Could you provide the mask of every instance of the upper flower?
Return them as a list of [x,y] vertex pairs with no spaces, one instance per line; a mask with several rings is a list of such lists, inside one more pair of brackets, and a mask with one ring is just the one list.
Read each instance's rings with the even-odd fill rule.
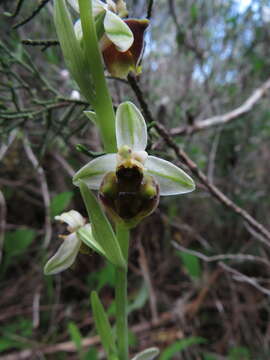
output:
[[[118,10],[116,4],[112,1],[108,1],[104,3],[98,0],[92,0],[93,14],[95,18],[99,15],[104,15],[103,21],[104,31],[104,36],[102,42],[108,40],[116,46],[119,51],[124,52],[128,50],[132,45],[134,40],[132,32],[126,23],[116,14]],[[74,28],[77,38],[80,39],[82,38],[82,30],[80,18],[75,24]],[[78,0],[68,0],[69,4],[72,6],[75,11],[79,13],[79,7]]]
[[74,185],[79,185],[80,181],[84,182],[92,189],[99,189],[101,198],[105,204],[109,206],[118,216],[126,221],[134,219],[138,220],[137,215],[147,215],[156,207],[159,195],[173,195],[187,193],[193,191],[195,187],[193,180],[182,170],[173,164],[167,161],[154,156],[149,156],[145,150],[147,145],[147,129],[145,121],[141,113],[135,105],[130,102],[121,103],[116,112],[116,135],[118,152],[104,155],[92,160],[77,172],[73,179]]
[[[93,14],[96,19],[97,32],[100,42],[100,46],[105,64],[111,75],[116,77],[125,78],[131,70],[137,74],[140,73],[140,68],[139,64],[143,52],[144,44],[144,33],[150,22],[146,19],[142,20],[134,19],[128,19],[124,20],[121,18],[127,15],[126,7],[124,1],[119,1],[115,3],[111,0],[108,0],[104,3],[98,0],[92,0]],[[83,36],[80,18],[74,25],[74,29],[77,39],[81,41]],[[79,12],[78,0],[68,0],[69,4],[73,7],[75,11]]]

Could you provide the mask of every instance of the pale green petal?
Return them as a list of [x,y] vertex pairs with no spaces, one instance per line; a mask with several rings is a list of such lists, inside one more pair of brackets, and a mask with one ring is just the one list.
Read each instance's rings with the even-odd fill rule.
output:
[[74,175],[73,179],[73,183],[78,186],[80,181],[83,181],[90,188],[95,190],[99,189],[100,184],[105,174],[111,171],[115,171],[117,163],[117,158],[116,154],[106,154],[95,159],[91,161],[83,167]]
[[96,252],[104,256],[106,256],[104,251],[100,244],[97,242],[93,235],[92,228],[90,224],[86,224],[85,226],[80,228],[77,232],[77,234],[80,240],[82,241],[89,247]]
[[140,151],[145,150],[147,143],[147,129],[145,121],[141,113],[137,107],[133,103],[129,102],[126,102],[119,105],[117,109],[116,116],[116,131],[117,145],[118,149],[125,145],[129,146],[133,151]]
[[193,191],[195,188],[194,182],[189,175],[188,175],[182,170],[173,164],[167,161],[153,156],[149,156],[146,161],[144,165],[147,172],[155,178],[159,185],[160,189],[160,195],[174,195],[186,193]]
[[[103,10],[107,8],[107,5],[101,1],[97,0],[92,0],[92,7],[93,15],[95,16],[102,12]],[[79,13],[79,4],[78,0],[68,0],[68,2],[73,9],[77,12]]]
[[61,215],[55,216],[55,220],[58,220],[67,223],[69,226],[70,233],[74,231],[85,224],[85,220],[82,215],[78,212],[74,210],[70,210],[70,211],[62,213]]
[[133,356],[132,360],[153,360],[159,353],[159,349],[155,347],[153,347],[151,348],[145,349],[145,350],[139,353],[134,357]]
[[107,36],[112,43],[116,45],[117,49],[121,52],[125,52],[126,51],[132,46],[134,39],[133,34],[131,30],[125,22],[118,16],[112,12],[107,10],[104,21],[104,26],[105,32]]
[[44,268],[44,275],[51,275],[56,274],[65,270],[73,264],[78,253],[81,245],[81,241],[77,237],[74,232],[66,237],[54,256],[47,262]]
[[77,40],[81,41],[83,36],[82,28],[81,24],[81,20],[80,19],[76,21],[74,25],[74,32],[77,39]]

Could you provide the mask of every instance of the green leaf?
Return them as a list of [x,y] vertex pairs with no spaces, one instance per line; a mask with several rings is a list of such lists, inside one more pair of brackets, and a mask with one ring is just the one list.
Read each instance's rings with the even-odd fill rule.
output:
[[24,228],[13,231],[6,232],[5,236],[4,245],[4,249],[6,253],[9,257],[14,256],[16,256],[24,253],[24,252],[27,248],[32,242],[36,236],[36,232],[33,230],[25,228]]
[[154,347],[150,348],[149,348],[139,353],[134,357],[133,356],[132,360],[153,360],[159,353],[159,349]]
[[94,290],[91,294],[91,304],[92,306],[95,323],[98,333],[100,336],[102,344],[106,352],[109,359],[113,356],[116,356],[116,346],[115,341],[111,327],[107,316],[103,306],[99,299],[98,295]]
[[238,346],[240,347],[235,347],[230,350],[229,352],[228,359],[231,360],[246,360],[250,359],[250,351],[245,347]]
[[121,250],[114,232],[97,199],[84,183],[80,181],[80,186],[81,194],[83,198],[85,204],[92,227],[93,234],[95,239],[100,246],[104,251],[106,258],[110,261],[115,265],[121,267],[126,267],[126,263],[123,257]]
[[177,254],[181,259],[185,268],[190,276],[193,278],[200,278],[201,276],[202,271],[199,259],[194,255],[188,253],[177,251]]
[[96,349],[92,347],[83,355],[83,360],[98,360],[98,353]]
[[74,194],[70,191],[66,191],[59,194],[58,194],[52,198],[50,206],[50,212],[52,217],[53,217],[62,213],[68,206]]
[[84,56],[83,51],[80,45],[79,40],[77,40],[70,15],[67,9],[66,4],[64,0],[54,0],[54,20],[58,37],[60,42],[61,47],[64,56],[65,62],[71,74],[79,86],[82,93],[86,98],[89,101],[93,100],[94,95],[91,86],[92,80]]
[[197,344],[201,344],[206,342],[206,339],[201,337],[192,337],[184,339],[175,342],[168,347],[162,352],[159,360],[169,360],[173,357],[172,356],[180,352],[193,345]]
[[77,326],[74,322],[69,322],[68,325],[68,329],[70,336],[76,347],[79,352],[81,350],[82,338],[80,331]]

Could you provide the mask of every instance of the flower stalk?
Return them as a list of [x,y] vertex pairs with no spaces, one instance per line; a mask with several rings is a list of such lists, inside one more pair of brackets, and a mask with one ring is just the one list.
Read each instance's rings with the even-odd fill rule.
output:
[[99,49],[95,23],[92,11],[92,2],[88,0],[79,0],[79,5],[83,36],[83,46],[85,58],[89,69],[90,70],[94,88],[95,95],[92,104],[96,113],[97,119],[97,123],[99,127],[104,148],[107,153],[115,152],[116,148],[115,125],[115,116],[111,97],[107,85],[104,72],[101,54]]
[[[117,344],[119,360],[128,360],[128,330],[127,307],[128,302],[127,299],[127,268],[125,269],[115,268],[116,284],[115,290],[116,312],[116,326]],[[119,225],[116,228],[116,235],[124,257],[127,263],[128,261],[129,235],[129,230],[126,228]]]

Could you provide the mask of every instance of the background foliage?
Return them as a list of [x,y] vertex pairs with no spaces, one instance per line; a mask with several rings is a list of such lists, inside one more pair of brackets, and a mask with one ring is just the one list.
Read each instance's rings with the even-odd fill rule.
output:
[[[153,119],[168,130],[171,138],[198,166],[207,176],[207,184],[197,178],[197,191],[185,196],[162,199],[159,209],[133,232],[129,274],[131,342],[133,352],[154,344],[161,348],[161,359],[196,359],[211,360],[270,359],[269,297],[269,239],[255,228],[233,207],[226,207],[207,185],[214,184],[237,205],[244,209],[261,224],[269,229],[269,173],[270,169],[269,150],[270,123],[269,94],[270,61],[269,54],[270,30],[270,8],[267,0],[236,1],[228,0],[199,1],[169,0],[154,1],[150,15],[150,1],[129,1],[130,17],[151,16],[151,27],[147,35],[142,74],[138,82]],[[56,38],[52,17],[52,0],[36,2],[1,0],[0,75],[0,242],[1,246],[0,291],[0,345],[1,359],[18,359],[19,355],[25,359],[96,359],[99,348],[89,307],[90,289],[98,289],[113,318],[115,312],[111,294],[114,281],[112,267],[93,255],[81,254],[74,268],[56,277],[43,277],[42,266],[61,242],[56,236],[64,229],[52,220],[55,215],[72,208],[85,213],[78,193],[71,183],[72,173],[102,149],[95,129],[83,113],[89,105],[77,97],[76,86],[67,72]],[[149,127],[151,144],[149,152],[179,163],[174,152],[155,127]],[[115,106],[126,100],[139,101],[130,82],[109,79]],[[243,105],[244,111],[224,122],[222,116]],[[195,125],[210,118],[210,125],[202,130]],[[77,143],[85,146],[84,152],[76,150]],[[260,95],[255,102],[248,102],[254,94]]]

